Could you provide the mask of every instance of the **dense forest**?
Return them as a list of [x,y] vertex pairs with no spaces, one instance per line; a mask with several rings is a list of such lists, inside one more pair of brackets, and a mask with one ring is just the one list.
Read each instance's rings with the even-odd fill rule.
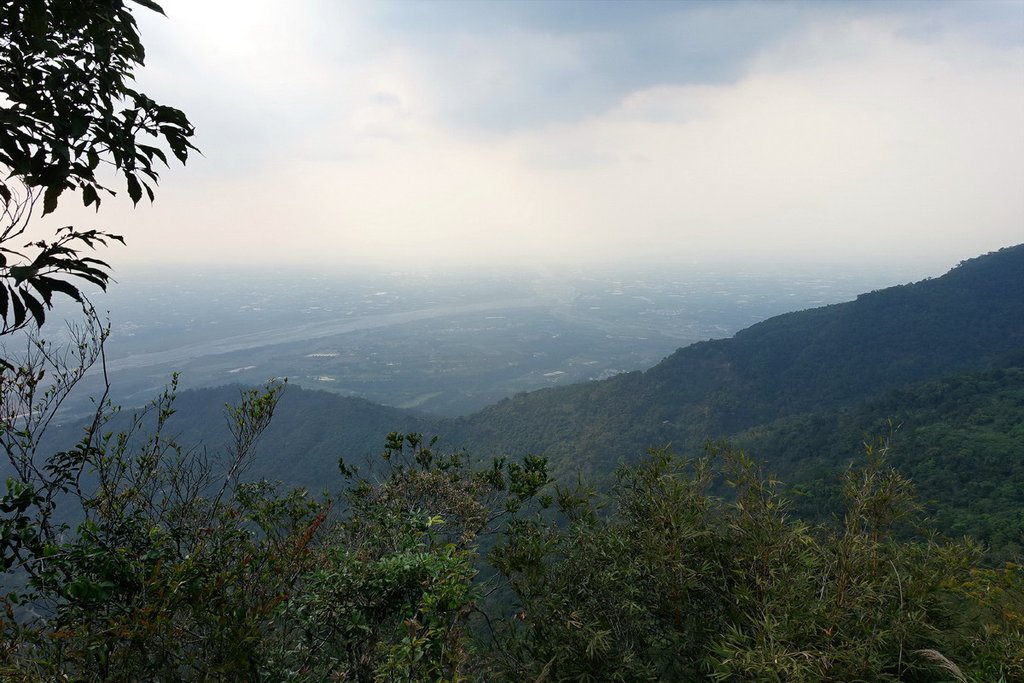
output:
[[[1024,437],[1024,371],[1019,350],[966,347],[959,310],[933,297],[934,287],[960,300],[973,317],[972,337],[1019,334],[1015,304],[989,305],[981,299],[1024,273],[1024,249],[1017,247],[968,261],[944,277],[765,322],[762,329],[825,330],[824,315],[885,328],[859,307],[897,297],[909,308],[918,294],[931,303],[930,349],[953,360],[912,372],[910,382],[874,380],[845,401],[826,386],[816,400],[794,397],[792,409],[773,407],[768,397],[747,413],[736,385],[753,394],[776,391],[773,376],[736,379],[716,391],[659,394],[669,373],[713,376],[702,363],[710,347],[721,360],[742,357],[754,332],[681,350],[654,369],[591,384],[518,396],[468,418],[443,420],[276,383],[263,390],[234,387],[164,395],[139,416],[111,415],[102,442],[86,440],[46,457],[47,473],[37,488],[11,482],[3,503],[9,572],[7,670],[13,679],[47,678],[59,671],[114,679],[232,677],[253,680],[325,680],[340,674],[354,680],[944,680],[1019,680],[1024,674],[1021,459]],[[667,424],[648,419],[671,410],[705,416],[678,444],[641,452]],[[861,342],[828,334],[834,357],[817,351],[813,361],[823,374],[840,375]],[[474,447],[440,447],[417,432],[389,434],[383,452],[371,445],[394,426],[479,440]],[[900,344],[871,352],[883,371],[926,338],[906,328]],[[759,362],[791,372],[802,352],[780,343]],[[609,425],[599,410],[614,403],[623,415]],[[615,459],[607,442],[627,444]],[[685,369],[687,353],[695,354],[697,370]],[[591,433],[596,442],[567,441]]]
[[[160,165],[189,159],[194,131],[186,115],[132,88],[133,71],[146,60],[132,9],[163,12],[153,0],[95,3],[0,0],[0,221],[0,336],[28,350],[0,356],[0,428],[5,484],[0,496],[0,678],[4,681],[524,681],[1024,681],[1024,515],[1021,498],[1024,383],[1024,245],[966,261],[941,278],[866,294],[852,302],[779,316],[724,339],[687,346],[649,370],[580,385],[519,395],[465,418],[447,420],[287,387],[284,382],[177,394],[175,376],[146,409],[121,411],[99,394],[89,421],[62,425],[61,405],[92,366],[101,367],[108,332],[82,288],[109,284],[110,266],[89,254],[121,236],[72,226],[21,247],[38,205],[48,215],[70,194],[94,208],[122,182],[132,203],[153,198]],[[82,319],[63,348],[37,335],[61,296],[82,304]]]
[[[980,548],[970,540],[947,541],[922,531],[911,484],[888,464],[889,443],[873,442],[840,480],[839,516],[821,524],[799,522],[780,486],[740,451],[714,446],[695,459],[656,449],[633,466],[620,466],[604,494],[582,479],[569,487],[552,482],[543,458],[497,459],[485,467],[471,467],[460,454],[445,453],[415,434],[390,434],[377,468],[365,476],[341,461],[339,477],[349,481],[333,499],[234,476],[272,411],[277,389],[250,392],[233,414],[235,447],[221,472],[204,455],[155,436],[138,450],[72,451],[50,461],[57,469],[85,461],[101,476],[96,493],[70,496],[87,518],[69,538],[49,535],[46,503],[34,490],[14,488],[3,499],[8,565],[27,573],[28,581],[7,595],[0,669],[6,680],[211,680],[788,680],[1012,681],[1024,675],[1024,574],[1019,565],[983,569]],[[170,395],[153,406],[159,415],[170,413]]]
[[[318,490],[340,456],[356,464],[376,458],[381,435],[395,429],[440,435],[444,448],[462,450],[482,460],[497,455],[545,457],[558,481],[573,481],[581,473],[603,487],[619,462],[636,463],[650,446],[672,445],[679,454],[698,455],[707,441],[729,440],[793,486],[795,512],[808,521],[821,521],[834,513],[838,478],[870,439],[890,437],[894,466],[914,481],[935,529],[952,536],[968,535],[985,544],[988,563],[1019,559],[1024,540],[1020,490],[1024,428],[1022,401],[1024,247],[1016,247],[967,261],[943,277],[861,296],[858,301],[779,316],[727,339],[686,347],[647,372],[626,374],[602,381],[518,395],[465,418],[442,419],[289,386],[256,454],[251,473]],[[172,422],[186,441],[218,445],[226,439],[220,407],[239,396],[237,386],[183,393]],[[801,390],[798,379],[811,373],[823,378]],[[872,329],[885,343],[853,331]],[[894,318],[893,307],[913,311]],[[792,382],[790,398],[778,388]],[[847,394],[833,387],[846,382]]]
[[862,295],[856,301],[778,316],[743,330],[732,338],[699,343],[681,349],[646,372],[627,374],[605,381],[520,395],[473,415],[454,428],[460,443],[495,445],[511,450],[523,448],[575,467],[606,469],[615,459],[649,445],[669,442],[688,448],[788,416],[816,410],[854,405],[897,387],[947,375],[1019,362],[1024,336],[1024,246],[1017,246],[965,262],[942,277]]

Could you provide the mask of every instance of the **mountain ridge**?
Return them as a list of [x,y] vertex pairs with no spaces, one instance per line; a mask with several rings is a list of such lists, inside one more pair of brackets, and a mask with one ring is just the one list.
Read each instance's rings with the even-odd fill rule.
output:
[[1024,244],[965,261],[941,277],[862,294],[854,301],[779,315],[742,330],[731,338],[701,342],[681,348],[648,370],[593,382],[519,395],[452,423],[459,446],[480,447],[492,440],[510,446],[508,434],[522,434],[534,453],[562,458],[567,454],[567,440],[578,439],[599,462],[637,447],[670,442],[692,448],[707,439],[725,437],[759,423],[821,407],[851,404],[898,386],[948,374],[982,368],[1024,348]]
[[[566,482],[581,474],[601,482],[620,461],[634,462],[650,447],[672,443],[678,452],[699,452],[706,440],[731,439],[792,482],[828,490],[837,472],[856,456],[862,429],[878,435],[889,421],[916,415],[906,442],[929,455],[902,461],[925,483],[923,492],[932,498],[964,474],[964,462],[975,458],[981,468],[976,477],[1024,479],[1011,461],[1024,453],[1024,386],[1024,334],[1024,244],[966,260],[943,276],[862,294],[853,301],[783,314],[748,327],[730,338],[700,342],[679,349],[653,367],[601,380],[519,394],[463,418],[442,418],[309,389],[288,387],[248,474],[317,489],[338,485],[337,459],[353,464],[372,463],[389,431],[439,434],[443,449],[464,450],[473,457],[540,455],[549,459],[552,473]],[[948,531],[969,531],[980,537],[1024,548],[1024,520],[1012,514],[1018,498],[982,481],[981,505],[957,495],[938,513]],[[181,392],[174,419],[184,444],[202,442],[214,447],[226,441],[223,424],[211,417],[240,393],[239,386]],[[947,386],[972,387],[963,399],[973,412],[947,400],[941,412],[928,412]],[[984,424],[988,404],[998,405],[998,423]],[[981,381],[989,372],[1002,379]]]

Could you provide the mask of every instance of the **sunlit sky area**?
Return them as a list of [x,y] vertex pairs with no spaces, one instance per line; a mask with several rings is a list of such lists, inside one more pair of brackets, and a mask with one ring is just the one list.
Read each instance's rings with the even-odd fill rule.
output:
[[859,262],[916,263],[936,276],[961,259],[1024,241],[1024,3],[1020,2],[432,2],[337,2],[333,0],[163,0],[168,17],[137,10],[149,57],[139,87],[158,100],[184,109],[195,123],[202,156],[164,173],[155,204],[132,209],[123,192],[95,215],[64,202],[58,218],[124,233],[129,244],[107,254],[114,266],[162,263],[414,268],[627,263],[819,262],[854,269]]

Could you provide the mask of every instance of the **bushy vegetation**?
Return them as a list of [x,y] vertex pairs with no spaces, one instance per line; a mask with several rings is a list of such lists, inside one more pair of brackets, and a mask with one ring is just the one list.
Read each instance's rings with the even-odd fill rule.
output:
[[1024,463],[1020,456],[1024,449],[1024,368],[1016,364],[980,372],[954,375],[892,391],[880,397],[849,408],[811,413],[762,425],[735,436],[732,442],[754,450],[793,485],[798,485],[793,511],[807,520],[821,520],[837,512],[839,485],[837,476],[866,435],[892,432],[896,455],[891,464],[915,482],[923,506],[935,527],[952,536],[969,536],[985,545],[987,562],[998,564],[1024,558]]
[[[982,371],[954,374],[900,388],[852,405],[791,416],[762,424],[724,438],[750,452],[788,483],[793,515],[812,523],[824,521],[840,512],[840,475],[857,456],[866,435],[892,433],[895,455],[890,464],[915,482],[924,511],[937,530],[954,537],[969,536],[985,546],[985,562],[992,566],[1024,558],[1024,494],[1019,482],[1024,481],[1024,394],[1024,373],[1018,361]],[[558,410],[547,400],[521,401],[530,408],[516,425],[528,431],[504,433],[505,421],[482,432],[484,414],[454,421],[418,416],[356,400],[290,386],[261,445],[255,467],[260,476],[315,488],[340,452],[353,463],[375,455],[381,434],[391,429],[445,434],[446,441],[476,452],[544,453],[554,478],[569,482],[581,471],[599,487],[609,486],[615,463],[608,455],[594,456],[595,449],[607,450],[607,443],[595,444],[599,426],[574,413],[573,402]],[[215,417],[218,407],[238,393],[238,386],[183,393],[173,424],[190,440],[216,444],[222,437]],[[579,430],[580,443],[567,443],[566,450],[544,448],[542,433],[563,419],[566,431]],[[656,442],[635,432],[616,457],[634,463],[643,455],[640,444]],[[680,451],[700,450],[690,439],[674,442]],[[602,383],[589,386],[596,395],[616,387]],[[475,437],[469,438],[465,429],[466,422],[474,422]]]
[[[23,254],[7,245],[26,230],[38,199],[49,214],[65,190],[80,191],[85,205],[97,207],[106,189],[93,172],[107,161],[134,203],[152,194],[164,145],[183,163],[192,147],[188,118],[128,87],[145,56],[130,7],[120,0],[98,3],[36,0],[0,3],[1,114],[0,336],[43,325],[55,292],[83,302],[85,321],[62,350],[33,337],[22,357],[0,347],[0,442],[8,475],[0,499],[0,681],[431,681],[856,681],[1024,681],[1024,566],[982,567],[975,542],[942,540],[920,527],[911,483],[887,464],[888,442],[867,445],[865,458],[846,472],[836,493],[835,516],[812,525],[794,518],[780,486],[743,453],[718,445],[696,458],[677,457],[666,447],[616,470],[610,488],[602,475],[620,448],[680,434],[688,445],[709,432],[732,433],[774,419],[872,397],[881,390],[993,362],[1022,347],[1021,246],[965,265],[938,281],[864,296],[856,303],[766,321],[727,343],[694,345],[646,373],[504,403],[457,427],[478,439],[515,441],[506,451],[541,449],[562,456],[562,474],[585,452],[596,478],[583,474],[574,488],[555,484],[546,458],[474,460],[464,453],[442,453],[418,434],[390,433],[380,462],[365,471],[339,460],[337,481],[318,471],[325,493],[288,488],[246,473],[277,408],[282,384],[247,390],[225,411],[230,439],[220,451],[185,447],[172,433],[175,385],[121,427],[104,395],[80,438],[68,449],[49,449],[44,439],[66,397],[101,356],[108,330],[83,298],[80,282],[106,286],[109,267],[83,253],[119,236],[69,227]],[[978,406],[968,420],[1015,433],[1019,391],[1010,389],[998,405]],[[294,443],[275,454],[281,464],[305,449]],[[153,0],[133,0],[140,7],[161,11]]]
[[[341,461],[338,496],[317,496],[242,477],[254,445],[273,414],[281,386],[246,393],[226,414],[235,437],[225,459],[181,447],[162,433],[174,404],[169,392],[151,406],[152,437],[109,433],[46,460],[44,479],[27,483],[11,479],[2,503],[7,593],[0,670],[3,680],[394,680],[427,681],[490,680],[1013,681],[1024,674],[1024,567],[981,569],[978,546],[909,533],[917,512],[910,483],[886,464],[886,444],[870,445],[861,464],[843,478],[844,518],[811,527],[789,516],[787,500],[747,456],[720,445],[691,460],[658,449],[637,465],[619,467],[612,491],[600,496],[585,480],[570,488],[553,485],[542,458],[472,464],[466,455],[444,453],[418,435],[390,434],[379,463],[365,474]],[[54,523],[57,505],[78,506],[78,523]],[[732,497],[711,494],[717,477],[725,476]]]
[[[1018,594],[1011,590],[999,599],[1005,611],[995,616],[992,599],[979,599],[978,581],[1021,585],[1022,567],[1012,565],[998,571],[977,569],[978,547],[928,538],[897,540],[896,528],[912,521],[915,510],[910,483],[885,464],[886,447],[869,446],[863,466],[847,471],[843,485],[844,519],[812,528],[788,516],[788,503],[745,455],[722,447],[697,460],[681,459],[662,449],[637,466],[619,468],[614,489],[607,500],[583,489],[558,495],[562,517],[557,521],[519,521],[491,560],[511,579],[522,620],[508,624],[502,660],[512,680],[730,680],[761,681],[940,680],[958,665],[963,680],[1016,680],[1024,675]],[[718,460],[736,497],[729,501],[709,495]]]

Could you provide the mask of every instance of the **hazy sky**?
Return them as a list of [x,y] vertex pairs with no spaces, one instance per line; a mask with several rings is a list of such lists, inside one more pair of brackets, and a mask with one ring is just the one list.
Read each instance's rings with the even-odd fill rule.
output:
[[125,233],[129,247],[106,254],[113,263],[270,263],[438,268],[487,264],[736,261],[920,262],[939,272],[958,260],[1024,240],[1024,2],[659,2],[655,3],[441,2],[379,3],[324,0],[163,0],[168,17],[138,11],[149,60],[139,84],[150,96],[185,110],[196,125],[203,156],[165,173],[154,205],[131,210],[126,196],[107,202],[98,216],[63,208],[60,216]]

